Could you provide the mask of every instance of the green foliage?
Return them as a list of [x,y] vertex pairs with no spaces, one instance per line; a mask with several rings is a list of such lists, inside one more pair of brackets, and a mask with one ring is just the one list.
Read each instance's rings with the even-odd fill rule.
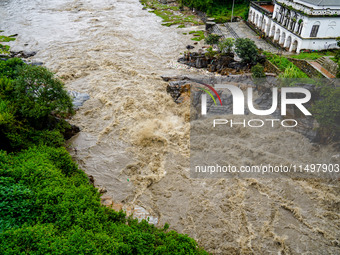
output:
[[240,58],[241,58],[243,62],[251,64],[255,64],[257,60],[258,56],[258,50],[254,42],[248,38],[238,38],[235,43],[235,51]]
[[290,63],[285,69],[283,73],[279,74],[279,77],[282,78],[308,78],[308,76],[292,63]]
[[144,221],[140,222],[131,218],[126,219],[124,212],[116,212],[100,204],[100,196],[96,189],[88,183],[87,177],[84,172],[78,169],[65,148],[54,148],[44,146],[40,147],[33,147],[16,155],[9,154],[0,150],[0,217],[0,254],[208,254],[198,248],[196,242],[187,236],[171,231],[167,232],[167,223],[162,230]]
[[207,58],[213,58],[216,54],[217,56],[218,52],[213,50],[212,46],[211,45],[208,49],[207,47],[207,53],[206,51],[205,55]]
[[72,103],[71,99],[65,90],[62,83],[59,79],[55,78],[53,74],[44,67],[26,65],[18,70],[18,76],[14,83],[15,83],[15,90],[14,94],[20,106],[19,110],[23,117],[35,119],[36,120],[45,118],[53,112],[56,115],[63,117],[71,113],[72,107]]
[[251,68],[252,76],[254,78],[261,78],[266,77],[264,70],[264,67],[260,64],[259,63],[257,64]]
[[65,142],[62,133],[69,125],[66,121],[58,118],[67,116],[73,112],[71,99],[65,90],[61,81],[55,78],[53,74],[43,67],[36,67],[27,65],[17,58],[13,58],[6,61],[0,61],[0,149],[4,149],[12,151],[30,147],[34,145],[60,146]]
[[300,69],[287,59],[287,58],[270,53],[266,52],[264,52],[264,53],[269,61],[273,64],[279,68],[282,73],[278,76],[281,78],[308,78],[308,76]]
[[30,222],[32,217],[32,212],[34,200],[33,196],[32,191],[22,184],[20,183],[16,183],[14,179],[9,177],[0,177],[0,232],[6,229],[17,227],[21,225],[26,222]]
[[204,33],[204,31],[203,31],[197,30],[199,31],[190,31],[189,34],[192,34],[194,37],[190,39],[196,41],[200,41],[205,38]]
[[235,39],[233,38],[228,38],[221,40],[218,45],[219,49],[221,53],[231,53],[233,47],[235,43]]
[[[15,40],[14,36],[6,36],[0,35],[0,54],[8,54],[9,52],[10,47],[7,45],[3,45],[2,42],[8,42],[13,41]],[[2,32],[1,30],[0,32]]]
[[[182,0],[183,4],[187,6],[207,13],[207,15],[214,18],[216,22],[223,23],[231,20],[232,6],[233,0]],[[240,16],[246,20],[248,16],[250,0],[235,0],[234,10],[233,17]]]
[[0,77],[5,77],[9,79],[14,79],[18,77],[18,69],[24,65],[24,63],[21,59],[17,58],[12,58],[5,61],[0,61]]
[[185,27],[185,24],[198,25],[204,24],[202,22],[198,21],[194,15],[178,15],[175,12],[179,11],[180,7],[163,4],[159,3],[159,1],[155,0],[140,0],[141,4],[143,4],[145,8],[151,9],[149,12],[153,13],[162,18],[163,20],[162,26],[167,26],[169,27],[173,25],[178,25],[179,28],[184,27]]
[[292,55],[288,57],[299,59],[311,60],[315,60],[321,57],[326,56],[330,56],[334,55],[334,53],[330,51],[325,51],[327,52],[302,52],[297,55]]
[[221,37],[220,35],[214,34],[209,34],[205,39],[205,43],[209,45],[213,45],[218,44]]

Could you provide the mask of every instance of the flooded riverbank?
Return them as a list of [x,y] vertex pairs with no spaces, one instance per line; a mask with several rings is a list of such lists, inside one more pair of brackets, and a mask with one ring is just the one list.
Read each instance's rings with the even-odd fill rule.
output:
[[[137,0],[119,1],[100,0],[52,1],[0,1],[0,27],[7,34],[19,34],[18,39],[11,44],[14,50],[38,51],[33,60],[42,62],[64,80],[68,90],[88,93],[90,97],[70,121],[81,128],[81,132],[69,141],[69,151],[85,172],[93,176],[98,187],[104,187],[115,202],[142,206],[159,219],[159,225],[169,222],[171,228],[195,238],[208,252],[223,254],[299,254],[303,253],[318,254],[339,254],[339,209],[340,201],[338,181],[275,179],[225,179],[217,180],[191,179],[189,169],[189,101],[178,106],[166,92],[167,83],[161,79],[161,75],[178,75],[196,71],[175,67],[174,62],[191,42],[190,37],[183,35],[181,29],[161,26],[162,19],[145,11]],[[280,130],[263,133],[257,132],[249,133],[236,129],[226,141],[225,145],[234,161],[246,161],[250,164],[266,160],[278,162],[289,162],[292,157],[306,161],[317,158],[335,160],[336,151],[330,147],[315,146],[299,133],[291,133],[283,138]]]

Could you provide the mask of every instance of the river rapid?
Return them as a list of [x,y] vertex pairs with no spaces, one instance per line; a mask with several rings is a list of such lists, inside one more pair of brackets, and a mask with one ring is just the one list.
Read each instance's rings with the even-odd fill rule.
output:
[[[18,34],[17,40],[11,43],[12,50],[38,51],[33,60],[42,62],[64,80],[67,89],[87,93],[92,97],[84,104],[70,121],[81,128],[81,132],[69,141],[69,151],[84,171],[94,177],[96,186],[103,187],[116,203],[142,206],[159,219],[159,227],[168,222],[171,228],[195,238],[202,247],[213,254],[340,254],[340,224],[339,219],[340,205],[339,182],[313,179],[191,179],[189,169],[189,141],[190,119],[189,102],[177,105],[166,92],[167,83],[161,79],[160,75],[177,75],[198,72],[191,69],[180,68],[174,63],[187,44],[193,44],[189,36],[183,35],[183,30],[161,26],[161,18],[143,9],[138,0],[60,0],[56,1],[0,0],[0,28],[6,35]],[[243,129],[234,129],[224,144],[228,150],[228,156],[235,161],[256,164],[266,161],[277,162],[324,160],[338,163],[338,153],[330,146],[313,145],[302,135],[280,129],[249,132]]]

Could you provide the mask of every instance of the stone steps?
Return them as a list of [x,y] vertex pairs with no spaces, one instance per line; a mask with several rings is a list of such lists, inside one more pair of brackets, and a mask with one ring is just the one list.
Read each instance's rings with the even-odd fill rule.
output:
[[224,23],[224,25],[232,36],[233,38],[238,39],[239,37],[239,36],[234,30],[228,23]]
[[327,57],[320,57],[322,58],[318,58],[315,62],[319,63],[321,65],[325,62],[326,58]]
[[319,64],[319,65],[330,73],[334,76],[336,75],[338,67],[337,64],[326,56],[319,58],[316,61],[315,59],[315,63]]

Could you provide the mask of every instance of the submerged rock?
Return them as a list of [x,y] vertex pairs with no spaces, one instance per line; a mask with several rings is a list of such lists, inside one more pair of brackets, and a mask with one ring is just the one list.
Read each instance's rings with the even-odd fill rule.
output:
[[11,52],[11,56],[10,54],[11,57],[24,58],[28,58],[36,55],[38,53],[35,51],[30,52],[28,51],[20,51],[16,52]]
[[83,105],[85,101],[89,100],[90,98],[89,94],[85,93],[82,93],[74,91],[68,91],[69,94],[72,98],[73,105],[76,110]]

